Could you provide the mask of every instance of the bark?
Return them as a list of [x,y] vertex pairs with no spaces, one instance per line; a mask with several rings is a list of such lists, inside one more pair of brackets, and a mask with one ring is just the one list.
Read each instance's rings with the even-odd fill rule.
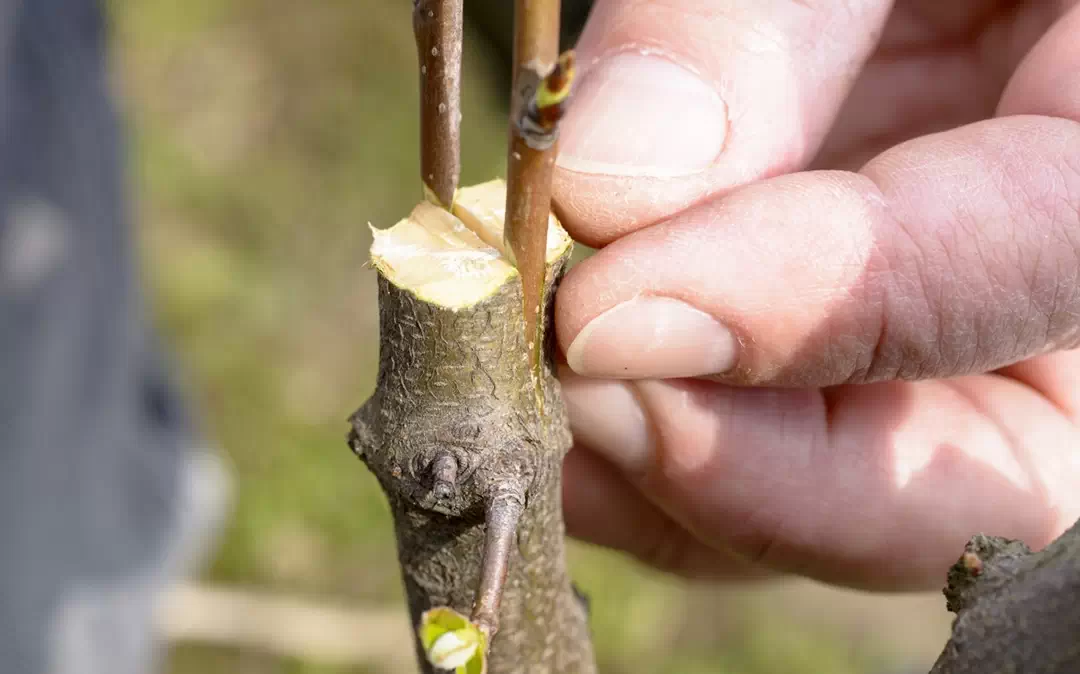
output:
[[950,571],[945,592],[948,609],[957,614],[951,638],[930,674],[1075,674],[1080,671],[1080,526],[1080,522],[1040,552],[1033,553],[1022,542],[995,537],[978,535],[969,542],[963,555]]
[[[489,674],[590,674],[595,672],[584,607],[571,586],[565,564],[560,478],[561,464],[571,440],[558,384],[553,375],[550,339],[546,345],[542,372],[543,412],[538,411],[522,325],[522,287],[515,273],[493,294],[473,306],[452,310],[427,301],[379,276],[381,351],[377,388],[372,398],[352,417],[351,445],[377,477],[392,507],[402,572],[414,626],[426,609],[446,605],[468,616],[478,595],[490,597],[493,576],[505,570],[498,629],[490,648]],[[515,528],[492,518],[493,505],[509,502],[525,506]],[[547,308],[569,253],[547,269]],[[499,560],[500,542],[484,546],[492,531],[502,531],[503,569],[491,569],[490,557]],[[425,673],[433,671],[420,653]]]

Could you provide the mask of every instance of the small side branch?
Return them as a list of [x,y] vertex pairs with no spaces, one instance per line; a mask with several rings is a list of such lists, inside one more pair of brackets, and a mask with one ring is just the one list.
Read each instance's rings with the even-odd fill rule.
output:
[[420,67],[421,146],[421,169],[426,198],[448,209],[452,206],[460,174],[460,95],[463,29],[463,0],[414,0],[413,21]]
[[488,506],[486,516],[486,534],[480,580],[471,618],[491,639],[498,630],[499,608],[507,575],[512,546],[515,539],[518,523],[524,509],[524,497],[517,489],[506,489],[497,494]]

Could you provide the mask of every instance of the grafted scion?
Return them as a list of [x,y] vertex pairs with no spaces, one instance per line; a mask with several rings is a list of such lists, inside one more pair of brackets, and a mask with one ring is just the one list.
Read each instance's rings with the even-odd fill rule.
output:
[[[551,211],[551,181],[557,147],[558,127],[571,91],[574,73],[574,55],[570,51],[558,57],[558,35],[559,3],[555,1],[527,3],[519,1],[515,13],[515,63],[508,157],[505,242],[508,255],[519,270],[523,292],[523,313],[526,344],[534,374],[538,376],[543,356],[544,326],[542,300],[544,293],[545,262],[547,247],[547,220]],[[537,376],[533,382],[539,387],[541,380]],[[537,391],[538,400],[542,405],[542,395]]]
[[426,197],[445,208],[451,208],[456,193],[460,171],[460,86],[462,55],[463,0],[414,0],[413,23],[420,66],[421,170]]
[[[488,674],[593,674],[595,670],[584,608],[575,594],[566,571],[561,506],[560,467],[571,440],[550,350],[544,351],[537,375],[531,369],[521,322],[522,288],[516,271],[490,242],[502,241],[503,182],[460,189],[453,212],[424,202],[394,227],[376,232],[371,257],[379,273],[380,359],[375,393],[353,416],[350,444],[377,478],[388,499],[394,519],[399,559],[413,622],[419,627],[429,610],[444,608],[468,617],[486,638]],[[541,306],[548,306],[570,253],[571,240],[553,217]],[[476,258],[482,251],[483,262],[475,274],[461,275],[459,260]],[[418,633],[417,646],[425,674],[435,671]],[[544,397],[542,406],[536,405],[537,390]]]

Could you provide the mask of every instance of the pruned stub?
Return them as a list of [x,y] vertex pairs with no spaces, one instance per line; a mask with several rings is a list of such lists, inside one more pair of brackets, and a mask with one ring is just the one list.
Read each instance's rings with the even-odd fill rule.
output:
[[[521,287],[500,246],[505,185],[501,180],[462,189],[454,215],[429,204],[420,204],[410,216],[389,230],[376,232],[372,255],[379,273],[380,363],[375,395],[353,416],[355,444],[393,502],[456,517],[482,511],[495,491],[510,489],[526,494],[544,453],[565,451],[568,437],[553,443],[546,437],[552,428],[565,429],[561,406],[553,405],[551,418],[545,418],[537,407],[523,327]],[[560,269],[572,242],[553,218],[549,254],[553,277]],[[548,363],[544,373],[554,396],[557,388]],[[481,261],[465,274],[463,260]]]

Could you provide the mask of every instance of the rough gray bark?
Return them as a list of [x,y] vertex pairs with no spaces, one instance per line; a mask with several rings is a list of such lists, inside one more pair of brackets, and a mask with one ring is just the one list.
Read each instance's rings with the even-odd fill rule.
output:
[[[557,381],[553,377],[549,339],[543,371],[544,413],[538,411],[522,325],[522,288],[517,276],[511,278],[493,295],[474,306],[455,311],[425,302],[379,275],[381,354],[376,393],[352,418],[351,446],[378,478],[392,507],[402,571],[414,626],[426,609],[446,605],[465,615],[471,614],[481,583],[482,553],[490,527],[506,526],[490,520],[493,505],[501,500],[525,504],[510,549],[499,614],[499,629],[490,647],[489,674],[591,674],[595,671],[584,606],[572,588],[565,566],[560,478],[561,464],[571,440]],[[566,257],[548,271],[547,307]],[[420,654],[425,673],[433,671]]]
[[980,535],[974,537],[957,563],[951,568],[945,593],[949,610],[957,613],[951,638],[930,674],[1077,674],[1080,670],[1080,526],[1079,522],[1041,552],[1033,553],[1022,542]]

